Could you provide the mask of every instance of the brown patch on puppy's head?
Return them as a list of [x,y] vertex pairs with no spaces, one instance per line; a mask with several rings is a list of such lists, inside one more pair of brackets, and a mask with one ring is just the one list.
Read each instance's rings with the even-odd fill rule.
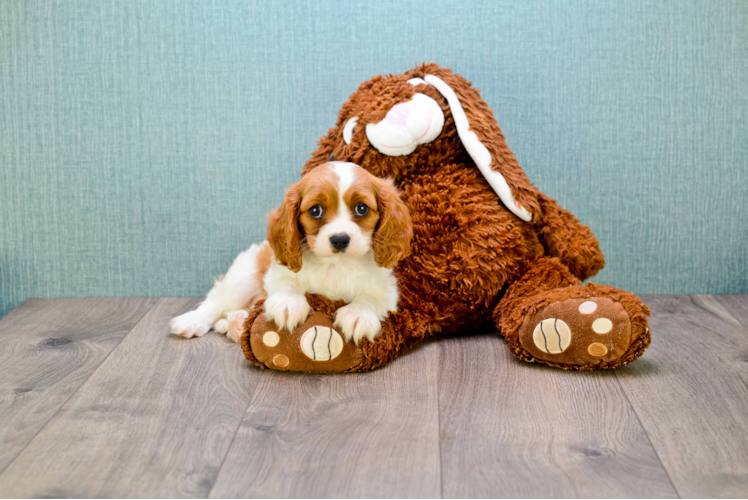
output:
[[[298,183],[302,199],[300,206],[299,220],[306,244],[310,249],[315,250],[319,231],[334,218],[338,210],[339,197],[338,192],[338,179],[329,164],[306,176]],[[315,210],[320,210],[320,216],[315,218]]]
[[[301,268],[304,246],[314,246],[316,236],[321,227],[331,219],[336,211],[338,202],[337,191],[337,178],[329,166],[319,168],[288,188],[282,205],[270,214],[267,235],[268,241],[279,263],[297,273]],[[321,214],[319,218],[313,217],[310,209],[320,206]]]
[[[358,166],[354,172],[354,181],[344,194],[343,198],[347,206],[354,215],[354,222],[360,227],[362,234],[371,238],[371,245],[377,265],[381,267],[392,268],[396,266],[399,261],[405,258],[410,254],[413,231],[410,215],[406,205],[401,201],[399,194],[392,180],[378,178]],[[356,211],[359,204],[365,205],[368,209],[366,214],[362,216],[357,215]]]
[[373,240],[373,246],[376,262],[380,267],[393,268],[397,265],[399,261],[409,256],[411,252],[411,242],[413,235],[413,229],[410,214],[407,207],[402,201],[392,180],[374,178],[380,215]]
[[296,273],[302,268],[302,256],[301,241],[302,237],[298,224],[299,210],[301,199],[299,182],[288,189],[282,205],[271,213],[268,218],[267,239],[278,262]]

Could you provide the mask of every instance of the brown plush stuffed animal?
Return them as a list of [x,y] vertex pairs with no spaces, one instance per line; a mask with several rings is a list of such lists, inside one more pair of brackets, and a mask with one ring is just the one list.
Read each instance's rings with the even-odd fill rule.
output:
[[[649,344],[648,309],[634,294],[607,286],[580,283],[604,267],[604,259],[594,235],[579,220],[533,186],[511,152],[487,104],[465,78],[435,64],[424,64],[401,75],[378,76],[362,84],[341,108],[336,126],[320,139],[320,145],[304,168],[304,174],[333,159],[359,164],[374,175],[393,179],[410,211],[414,230],[411,255],[399,263],[396,272],[401,292],[398,310],[389,316],[375,342],[342,343],[332,325],[333,312],[343,305],[319,296],[307,296],[314,312],[295,332],[266,333],[277,328],[265,320],[258,302],[248,317],[241,344],[249,361],[266,368],[301,371],[365,371],[379,367],[427,337],[495,326],[507,340],[509,348],[519,359],[574,370],[610,369],[633,362]],[[326,351],[315,361],[317,347]]]

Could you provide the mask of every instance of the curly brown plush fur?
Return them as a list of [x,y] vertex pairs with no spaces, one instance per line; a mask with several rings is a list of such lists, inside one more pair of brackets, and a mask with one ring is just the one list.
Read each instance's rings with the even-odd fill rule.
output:
[[[640,355],[650,342],[646,318],[650,311],[632,293],[597,285],[582,286],[579,282],[596,274],[605,264],[596,237],[579,220],[533,186],[510,151],[488,105],[465,78],[435,64],[424,64],[401,75],[377,76],[362,84],[341,108],[336,126],[328,131],[304,167],[303,174],[332,159],[357,163],[375,175],[393,179],[411,214],[413,226],[412,253],[395,270],[401,292],[398,311],[390,314],[376,343],[362,342],[363,361],[349,371],[366,371],[380,366],[425,338],[435,335],[495,325],[508,340],[509,348],[519,359],[579,370],[606,369],[626,364]],[[567,302],[572,324],[579,298],[605,298],[620,304],[630,317],[629,347],[609,345],[606,349],[626,348],[622,356],[612,361],[561,363],[531,355],[521,344],[519,337],[532,335],[532,317],[550,304]],[[406,156],[386,156],[369,144],[364,125],[381,121],[393,106],[411,100],[416,93],[426,94],[440,106],[445,119],[441,134],[434,141],[419,146]],[[490,168],[503,174],[517,205],[531,213],[532,221],[526,223],[507,209],[478,169],[459,136],[448,101],[432,86],[424,83],[413,85],[407,80],[434,75],[450,86],[459,98],[472,130],[492,155]],[[322,297],[309,296],[312,307],[333,317],[335,305]],[[343,128],[348,119],[355,116],[359,119],[349,145],[343,138]],[[248,359],[256,361],[247,340],[243,343]],[[248,331],[260,310],[256,308],[247,321]]]

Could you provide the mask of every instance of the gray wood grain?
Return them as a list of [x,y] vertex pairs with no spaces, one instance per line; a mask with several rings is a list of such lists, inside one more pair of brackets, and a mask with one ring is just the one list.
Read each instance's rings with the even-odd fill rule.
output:
[[638,362],[612,373],[573,373],[517,362],[501,339],[490,335],[449,338],[426,344],[372,374],[312,375],[260,371],[248,365],[237,347],[218,334],[186,341],[167,335],[167,319],[194,306],[196,299],[61,299],[28,301],[0,321],[0,466],[0,497],[94,496],[154,497],[365,497],[540,497],[673,497],[746,497],[748,486],[748,296],[646,297],[652,310],[653,345]]
[[654,313],[650,322],[653,342],[645,357],[616,373],[680,496],[685,497],[748,497],[748,331],[712,296],[653,296],[644,298]]
[[720,304],[740,323],[743,328],[748,329],[748,295],[717,295],[713,298]]
[[246,408],[259,376],[259,370],[248,367],[240,349],[224,337],[212,333],[202,338],[186,340],[167,335],[169,318],[193,307],[198,302],[194,299],[161,299],[123,340],[99,368],[0,476],[0,490],[5,497],[205,497],[208,493]]
[[303,375],[266,371],[239,430],[210,497],[440,497],[440,487],[437,382],[439,346],[427,343],[372,373],[332,375]]
[[0,320],[0,473],[4,470],[8,465],[91,374],[153,305],[157,299],[134,299],[35,299],[29,300]]
[[441,341],[440,404],[443,497],[676,497],[675,492],[654,451],[613,374],[600,372],[570,372],[519,362],[509,352],[503,340],[495,334],[445,339]]

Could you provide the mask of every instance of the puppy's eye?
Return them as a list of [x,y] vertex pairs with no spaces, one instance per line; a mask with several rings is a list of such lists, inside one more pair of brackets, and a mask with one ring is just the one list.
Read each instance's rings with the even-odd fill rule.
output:
[[309,209],[309,213],[312,218],[317,219],[321,218],[323,216],[324,212],[323,208],[319,205],[316,205]]
[[355,207],[354,211],[356,216],[362,217],[366,215],[369,211],[369,207],[363,203],[358,203]]

